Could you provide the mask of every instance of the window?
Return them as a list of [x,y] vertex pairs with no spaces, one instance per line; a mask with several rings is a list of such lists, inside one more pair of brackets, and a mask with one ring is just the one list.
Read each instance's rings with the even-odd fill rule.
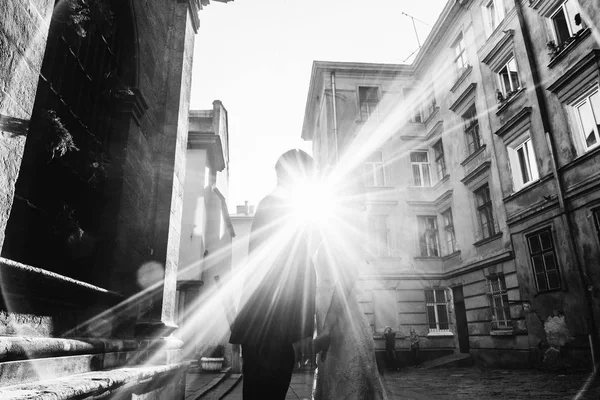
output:
[[472,105],[462,117],[465,129],[465,134],[467,143],[468,155],[472,154],[483,146],[481,141],[475,105]]
[[586,151],[597,146],[600,142],[599,132],[600,130],[600,95],[597,89],[590,94],[586,96],[574,106],[577,127],[580,133],[584,148]]
[[360,118],[362,121],[366,121],[370,118],[375,115],[376,109],[379,101],[378,88],[376,87],[359,87],[359,98]]
[[453,218],[452,211],[453,210],[449,209],[441,213],[443,219],[444,225],[445,238],[446,246],[446,254],[452,254],[458,250],[456,242],[455,232],[453,222]]
[[512,323],[510,316],[510,311],[508,298],[504,276],[502,275],[495,275],[487,278],[492,319],[492,330],[511,329]]
[[387,226],[386,216],[381,216],[370,216],[368,220],[368,228],[370,251],[373,254],[379,256],[389,256],[389,232]]
[[495,223],[493,212],[493,208],[488,185],[486,184],[474,192],[476,199],[476,203],[481,232],[484,239],[494,236],[497,233]]
[[424,110],[423,114],[425,115],[425,119],[426,119],[434,113],[436,109],[437,105],[434,92],[433,87],[430,87],[427,91],[427,96],[425,104],[423,108]]
[[598,238],[600,241],[600,208],[598,208],[592,211],[593,214],[596,230],[597,236],[598,234]]
[[514,191],[518,191],[525,186],[539,179],[539,174],[531,139],[527,138],[524,142],[514,147],[508,146],[507,148],[512,174]]
[[410,159],[412,168],[413,180],[413,185],[419,187],[430,187],[431,185],[430,169],[429,162],[428,152],[424,151],[418,152],[410,152]]
[[518,74],[517,67],[514,57],[513,57],[499,70],[497,74],[498,84],[498,89],[501,93],[504,98],[508,98],[518,90],[521,86]]
[[486,32],[488,36],[492,33],[503,19],[504,17],[504,8],[501,0],[489,0],[484,7],[484,16]]
[[439,181],[446,177],[447,173],[442,140],[441,139],[435,143],[433,147],[435,156],[436,167],[437,177]]
[[421,109],[421,107],[418,107],[412,111],[410,121],[413,123],[423,123],[423,115]]
[[378,187],[385,186],[384,166],[382,156],[382,151],[381,150],[374,152],[371,156],[366,159],[364,167],[365,169],[365,185],[369,187]]
[[456,74],[459,76],[465,71],[468,66],[468,62],[467,60],[464,39],[462,32],[455,41],[452,46],[454,54],[453,55],[453,62]]
[[585,26],[581,18],[577,0],[567,0],[561,5],[555,13],[551,15],[550,20],[556,46],[560,46],[570,41],[572,37],[580,30],[584,28]]
[[549,228],[530,235],[527,238],[532,265],[538,291],[540,292],[552,290],[561,288],[558,268],[552,234]]
[[425,291],[428,325],[430,332],[436,332],[449,331],[449,323],[447,306],[446,293],[445,289],[426,289]]
[[390,326],[396,331],[398,327],[398,315],[396,290],[373,290],[372,293],[375,328],[375,332],[383,333],[386,326]]
[[418,227],[419,241],[420,253],[422,257],[439,257],[439,242],[438,235],[437,216],[418,216]]

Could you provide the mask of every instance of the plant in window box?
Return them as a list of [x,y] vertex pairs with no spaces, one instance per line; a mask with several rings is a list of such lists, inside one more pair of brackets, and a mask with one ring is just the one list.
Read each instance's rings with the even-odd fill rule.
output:
[[79,151],[79,148],[74,143],[72,135],[62,122],[54,110],[46,110],[42,115],[42,124],[45,134],[47,142],[47,148],[51,156],[49,162],[53,160],[56,156],[61,157],[70,151]]
[[202,357],[200,360],[202,369],[205,371],[217,372],[221,370],[224,362],[225,347],[221,344],[218,344],[212,351],[209,357]]
[[88,33],[96,29],[104,29],[109,30],[112,26],[114,16],[107,1],[105,0],[69,0],[68,4],[69,8],[69,16],[67,21],[67,25],[71,26],[78,36],[82,38],[87,36]]

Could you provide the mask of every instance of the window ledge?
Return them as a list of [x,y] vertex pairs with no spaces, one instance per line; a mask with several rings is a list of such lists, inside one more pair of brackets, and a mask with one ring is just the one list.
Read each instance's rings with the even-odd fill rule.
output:
[[486,146],[486,144],[482,144],[479,148],[469,155],[461,163],[460,162],[461,166],[465,166],[467,164],[485,150]]
[[455,335],[451,332],[447,331],[442,331],[438,332],[429,332],[427,335],[427,337],[452,337]]
[[540,186],[540,184],[545,182],[552,178],[552,174],[548,174],[548,175],[541,177],[534,181],[524,186],[517,191],[513,192],[509,195],[507,197],[503,198],[503,202],[508,202],[515,198],[519,197],[520,196],[524,193],[531,191],[536,187]]
[[490,336],[514,336],[515,334],[514,330],[511,328],[509,329],[503,329],[491,330],[490,332]]
[[580,31],[574,36],[572,41],[568,43],[565,47],[553,56],[549,64],[548,63],[548,68],[551,69],[557,65],[561,59],[562,59],[575,48],[578,44],[582,42],[584,38],[585,38],[591,34],[591,28],[587,28],[581,31]]
[[433,120],[438,113],[440,108],[438,107],[440,106],[435,106],[433,110],[425,119],[423,123],[426,125]]
[[415,255],[414,260],[425,260],[423,261],[432,260],[441,260],[442,258],[443,257],[435,256],[416,256]]
[[442,257],[442,260],[445,261],[452,258],[459,256],[461,253],[461,251],[459,250],[457,250],[452,253],[449,254]]
[[450,91],[454,93],[460,85],[467,77],[471,72],[472,70],[472,66],[468,65],[451,88]]
[[449,180],[450,175],[448,174],[446,174],[443,178],[438,181],[433,187],[436,188],[440,186],[444,183]]
[[504,112],[513,101],[517,98],[525,91],[525,87],[522,87],[512,94],[509,98],[504,100],[499,106],[496,112],[496,116]]
[[481,240],[474,243],[472,244],[476,247],[486,244],[495,240],[503,236],[503,232],[499,232],[487,238]]

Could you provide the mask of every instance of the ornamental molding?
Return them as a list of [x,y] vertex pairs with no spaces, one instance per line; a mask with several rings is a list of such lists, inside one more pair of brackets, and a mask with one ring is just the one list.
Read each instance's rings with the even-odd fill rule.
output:
[[571,104],[576,101],[583,93],[594,85],[598,85],[600,70],[600,49],[594,49],[584,56],[550,85],[547,89],[558,96],[560,102],[567,104]]
[[530,120],[532,109],[531,107],[524,107],[503,125],[498,130],[494,132],[497,136],[501,137],[505,142],[509,142],[510,140],[526,131],[530,126]]

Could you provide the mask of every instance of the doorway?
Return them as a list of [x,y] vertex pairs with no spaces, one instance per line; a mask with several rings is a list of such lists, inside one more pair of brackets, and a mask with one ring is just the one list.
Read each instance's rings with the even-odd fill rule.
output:
[[467,321],[465,304],[462,285],[452,288],[453,294],[455,314],[457,331],[459,347],[460,353],[469,353],[470,348],[469,341],[468,325]]

